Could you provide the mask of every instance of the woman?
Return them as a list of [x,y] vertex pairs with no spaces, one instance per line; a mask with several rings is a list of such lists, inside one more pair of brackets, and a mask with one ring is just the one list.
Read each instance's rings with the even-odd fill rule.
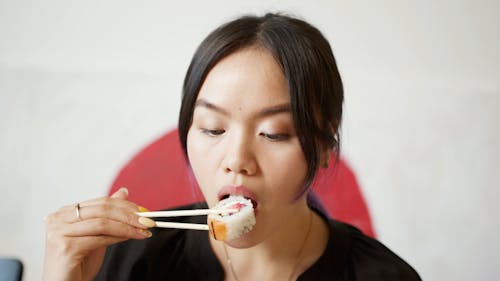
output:
[[[217,242],[205,232],[180,230],[147,229],[155,223],[134,213],[144,209],[127,200],[127,190],[122,188],[109,198],[101,198],[62,208],[47,217],[47,245],[44,276],[46,280],[176,280],[420,280],[416,272],[402,260],[380,243],[365,236],[355,228],[327,218],[308,204],[308,188],[318,169],[327,164],[332,151],[338,156],[339,142],[339,128],[342,114],[343,92],[342,84],[330,46],[319,31],[304,21],[282,15],[268,14],[262,17],[241,17],[214,30],[197,49],[185,78],[179,122],[180,142],[193,172],[207,202],[184,207],[193,208],[211,207],[228,195],[242,195],[254,201],[257,224],[249,233],[228,242]],[[191,217],[179,221],[202,223],[204,218]]]

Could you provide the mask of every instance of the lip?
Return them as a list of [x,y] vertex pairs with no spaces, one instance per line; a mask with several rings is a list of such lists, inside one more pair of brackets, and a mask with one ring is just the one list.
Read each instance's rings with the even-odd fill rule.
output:
[[239,195],[251,200],[254,208],[254,210],[256,210],[258,206],[258,199],[255,193],[254,193],[244,185],[236,186],[232,186],[228,185],[220,189],[217,195],[218,200],[221,201],[224,197],[232,195]]

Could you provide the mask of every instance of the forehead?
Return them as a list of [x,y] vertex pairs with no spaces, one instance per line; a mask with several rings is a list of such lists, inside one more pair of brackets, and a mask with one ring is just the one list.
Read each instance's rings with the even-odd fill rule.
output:
[[260,110],[264,107],[273,106],[278,104],[289,103],[290,97],[287,83],[281,68],[276,62],[273,56],[267,50],[257,47],[252,47],[241,50],[230,55],[218,62],[211,70],[207,76],[201,88],[197,99],[202,99],[215,104],[231,111],[235,110],[248,111]]

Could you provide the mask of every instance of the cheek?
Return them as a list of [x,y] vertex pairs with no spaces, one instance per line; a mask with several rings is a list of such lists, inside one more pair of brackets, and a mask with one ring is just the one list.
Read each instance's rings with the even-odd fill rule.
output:
[[269,186],[274,186],[273,192],[287,196],[279,196],[288,201],[293,200],[303,186],[307,172],[307,163],[299,145],[298,147],[293,147],[287,150],[270,152],[267,153],[267,157],[268,161],[262,161],[267,163],[267,167],[263,167],[264,173],[267,173],[267,180],[272,181]]
[[204,148],[202,146],[203,144],[197,139],[196,135],[197,133],[192,129],[191,128],[188,132],[187,137],[187,152],[189,161],[194,170],[196,167],[199,160],[200,151]]
[[189,161],[194,175],[199,186],[208,204],[211,206],[216,203],[216,192],[209,187],[215,186],[213,182],[214,178],[213,176],[215,172],[214,170],[216,166],[214,160],[216,159],[209,153],[214,150],[209,149],[206,141],[202,140],[202,138],[196,130],[190,129],[187,136],[187,149]]

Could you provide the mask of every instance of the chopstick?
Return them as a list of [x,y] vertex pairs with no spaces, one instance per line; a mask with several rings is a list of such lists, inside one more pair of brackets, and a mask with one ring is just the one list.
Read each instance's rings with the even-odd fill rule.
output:
[[160,222],[156,221],[156,227],[163,228],[171,228],[182,229],[201,230],[209,230],[209,229],[208,225],[204,224],[183,223],[169,222]]
[[[189,216],[193,216],[213,214],[225,214],[234,213],[240,211],[237,209],[196,209],[192,210],[181,210],[165,211],[143,212],[139,212],[135,213],[139,216],[152,218],[159,217],[170,217]],[[204,224],[185,223],[171,222],[167,222],[155,221],[155,227],[164,228],[188,229],[195,230],[209,230],[208,225]]]
[[238,212],[238,209],[196,209],[192,210],[181,210],[165,211],[143,212],[139,212],[135,213],[139,216],[144,217],[151,217],[149,218],[158,217],[170,217],[189,216],[193,216],[213,214],[226,214]]

